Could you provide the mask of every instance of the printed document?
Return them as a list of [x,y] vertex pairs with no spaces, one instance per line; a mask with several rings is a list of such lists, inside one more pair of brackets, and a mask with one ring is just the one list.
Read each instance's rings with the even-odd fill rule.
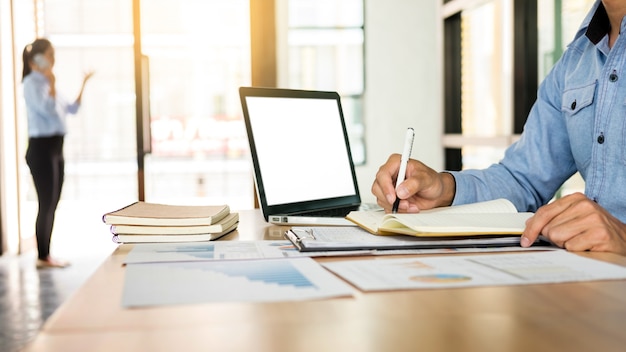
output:
[[438,257],[416,257],[395,259],[389,258],[371,260],[354,260],[324,263],[325,267],[364,291],[444,288],[556,283],[601,280],[611,280],[626,279],[626,267],[584,257],[565,251],[548,251],[506,254],[436,256]]

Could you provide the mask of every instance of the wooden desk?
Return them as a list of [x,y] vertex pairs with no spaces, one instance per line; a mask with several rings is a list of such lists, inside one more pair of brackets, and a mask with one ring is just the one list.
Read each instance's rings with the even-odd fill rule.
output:
[[[404,291],[365,294],[355,289],[355,297],[304,302],[207,304],[134,309],[122,309],[121,304],[124,270],[122,262],[130,246],[122,245],[114,252],[75,295],[61,306],[46,323],[34,342],[27,347],[28,351],[348,351],[626,351],[626,281],[613,281],[561,284]],[[243,211],[241,215],[239,230],[226,238],[231,240],[280,239],[284,228],[266,224],[259,211]],[[626,258],[610,254],[584,254],[593,257],[626,266]]]

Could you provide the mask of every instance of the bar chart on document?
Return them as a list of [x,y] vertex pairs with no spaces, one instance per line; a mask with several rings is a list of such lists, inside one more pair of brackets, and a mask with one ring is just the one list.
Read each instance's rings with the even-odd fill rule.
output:
[[284,258],[290,255],[297,254],[298,252],[289,241],[285,240],[281,241],[233,241],[189,243],[150,243],[139,246],[134,246],[125,259],[124,263],[128,264],[137,263],[162,262],[171,262],[236,260],[251,259],[274,258]]
[[216,302],[265,302],[316,299],[352,295],[352,288],[331,274],[310,258],[292,258],[286,259],[191,262],[179,262],[136,264],[127,264],[122,305],[126,307],[153,306],[179,304],[192,304]]

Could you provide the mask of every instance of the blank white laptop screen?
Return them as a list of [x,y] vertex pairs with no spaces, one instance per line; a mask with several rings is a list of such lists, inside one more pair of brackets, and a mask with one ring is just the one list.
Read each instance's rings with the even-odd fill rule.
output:
[[290,203],[354,195],[356,191],[352,176],[351,165],[344,137],[341,118],[337,102],[331,99],[292,98],[278,97],[246,97],[246,101],[255,143],[258,161],[269,206]]

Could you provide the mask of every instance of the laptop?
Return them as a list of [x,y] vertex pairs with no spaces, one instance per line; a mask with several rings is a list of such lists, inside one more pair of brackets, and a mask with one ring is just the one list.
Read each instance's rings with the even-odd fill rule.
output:
[[255,184],[261,208],[266,221],[276,224],[297,225],[355,225],[344,218],[349,212],[360,208],[361,200],[339,95],[335,92],[282,89],[276,88],[241,87],[239,91],[253,165]]

